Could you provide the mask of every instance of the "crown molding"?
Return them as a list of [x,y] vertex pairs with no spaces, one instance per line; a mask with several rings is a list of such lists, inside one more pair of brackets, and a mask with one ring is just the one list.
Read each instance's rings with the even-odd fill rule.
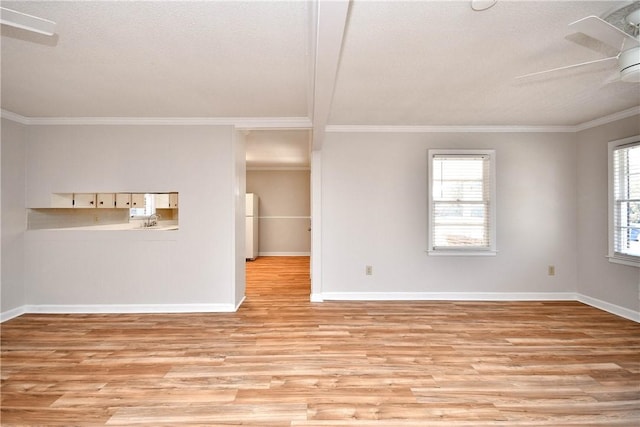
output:
[[396,126],[392,125],[386,126],[354,125],[328,125],[325,132],[339,132],[343,133],[356,132],[364,132],[383,133],[387,132],[400,133],[534,133],[538,132],[553,133],[573,133],[586,130],[640,114],[640,106],[636,106],[619,112],[596,119],[575,125],[542,125],[538,126],[496,125],[491,126],[481,125],[467,125],[453,126],[443,125],[421,126]]
[[620,120],[631,117],[635,115],[640,115],[640,106],[636,106],[623,111],[606,116],[579,124],[575,126],[575,131],[577,132],[590,129],[599,126],[607,124],[615,121]]
[[[242,130],[311,129],[314,125],[309,117],[170,117],[26,117],[1,108],[0,117],[25,125],[188,125],[233,126],[237,129]],[[573,133],[586,130],[640,114],[640,105],[609,115],[575,125],[527,126],[497,125],[462,125],[458,126],[442,125],[425,125],[407,126],[385,125],[327,125],[325,132],[342,133],[371,132],[376,133],[533,133],[539,132],[554,133]]]
[[233,126],[239,129],[249,129],[253,130],[266,129],[308,129],[312,127],[311,119],[304,117],[179,117],[27,117],[2,109],[1,117],[26,125],[183,125],[194,126],[199,125],[222,126]]
[[385,133],[389,132],[396,133],[510,133],[561,132],[568,133],[575,132],[574,126],[524,126],[494,125],[490,126],[478,125],[461,125],[457,126],[443,125],[430,125],[424,126],[420,125],[414,126],[398,126],[392,125],[384,126],[356,125],[329,125],[326,129],[327,133],[337,132],[342,133],[370,132],[375,133]]
[[12,112],[7,110],[1,109],[0,112],[0,117],[16,122],[21,124],[26,125],[30,124],[28,118]]

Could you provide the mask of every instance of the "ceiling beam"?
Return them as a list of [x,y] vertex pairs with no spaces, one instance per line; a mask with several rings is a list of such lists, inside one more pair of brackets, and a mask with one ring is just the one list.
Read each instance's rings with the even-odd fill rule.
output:
[[328,122],[335,86],[349,8],[350,0],[338,0],[334,1],[318,0],[317,23],[313,88],[313,108],[312,112],[313,132],[313,150],[319,150],[323,142],[326,126]]

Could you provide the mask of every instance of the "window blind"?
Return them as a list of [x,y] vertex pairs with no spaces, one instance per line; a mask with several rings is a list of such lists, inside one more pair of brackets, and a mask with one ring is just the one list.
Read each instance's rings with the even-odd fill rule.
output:
[[619,146],[613,150],[613,171],[612,175],[613,181],[613,237],[614,255],[631,258],[640,257],[640,143],[636,142],[631,144]]
[[490,249],[492,244],[491,240],[491,211],[492,207],[491,190],[490,155],[462,154],[458,155],[446,154],[441,155],[435,154],[432,159],[432,211],[431,232],[433,249]]

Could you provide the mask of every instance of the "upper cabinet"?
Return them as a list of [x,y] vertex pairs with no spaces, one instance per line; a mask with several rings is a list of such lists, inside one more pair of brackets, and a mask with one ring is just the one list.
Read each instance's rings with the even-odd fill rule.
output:
[[113,193],[98,193],[97,196],[97,207],[100,208],[114,208],[115,206],[115,194]]
[[74,193],[74,206],[72,207],[79,208],[92,208],[96,207],[96,193]]
[[74,208],[74,193],[55,193],[51,195],[51,208]]
[[145,206],[145,194],[143,193],[134,193],[132,194],[131,195],[131,208],[144,208]]
[[155,208],[158,209],[178,209],[178,193],[157,193],[159,194],[154,194]]
[[131,207],[132,194],[130,193],[117,193],[115,196],[115,207],[118,208],[131,208],[132,206]]
[[178,208],[178,193],[170,193],[169,196],[169,202],[170,208]]
[[92,208],[96,207],[96,193],[55,193],[51,195],[51,207],[56,208]]
[[92,208],[143,209],[147,207],[147,198],[153,198],[153,206],[157,209],[178,209],[178,193],[55,193],[51,195],[51,202],[50,207],[55,208]]
[[169,195],[168,193],[162,193],[160,194],[155,194],[153,195],[156,209],[166,209],[170,208],[170,204]]

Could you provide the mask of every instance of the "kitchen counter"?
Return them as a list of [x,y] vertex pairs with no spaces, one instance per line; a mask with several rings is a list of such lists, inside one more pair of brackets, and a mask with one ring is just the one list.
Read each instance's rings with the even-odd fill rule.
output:
[[174,221],[159,221],[157,225],[149,227],[143,227],[141,220],[128,223],[95,225],[74,227],[54,228],[44,229],[48,231],[173,231],[178,230],[178,224]]

